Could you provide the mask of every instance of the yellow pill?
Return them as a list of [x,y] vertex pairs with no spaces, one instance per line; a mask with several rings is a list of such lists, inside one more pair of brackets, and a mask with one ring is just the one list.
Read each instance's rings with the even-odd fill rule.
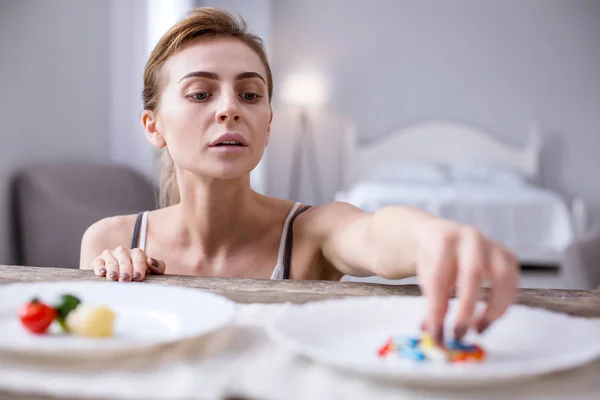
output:
[[427,333],[426,333],[421,336],[420,346],[422,346],[424,348],[432,348],[437,346],[431,335]]

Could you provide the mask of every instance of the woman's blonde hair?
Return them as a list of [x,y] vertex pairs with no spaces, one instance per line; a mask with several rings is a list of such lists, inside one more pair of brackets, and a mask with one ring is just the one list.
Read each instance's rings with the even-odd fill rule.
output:
[[[238,38],[258,54],[266,69],[269,101],[272,97],[273,87],[272,74],[262,39],[248,31],[246,23],[242,17],[235,18],[232,14],[217,8],[204,7],[195,9],[190,12],[167,32],[161,38],[153,50],[145,66],[144,75],[143,104],[145,110],[156,112],[159,106],[159,99],[162,86],[161,81],[163,66],[170,57],[189,45],[206,38],[229,37]],[[159,163],[160,172],[159,181],[159,206],[164,207],[179,203],[180,197],[176,174],[175,165],[166,147],[160,156]]]

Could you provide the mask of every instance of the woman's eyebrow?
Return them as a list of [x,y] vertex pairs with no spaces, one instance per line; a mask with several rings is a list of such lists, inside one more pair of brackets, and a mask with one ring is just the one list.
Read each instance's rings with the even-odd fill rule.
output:
[[195,71],[187,74],[181,78],[179,82],[183,81],[183,80],[195,77],[201,77],[210,79],[215,80],[219,80],[219,76],[216,73],[204,71]]
[[[215,80],[220,80],[219,75],[213,72],[203,71],[195,71],[187,74],[181,78],[179,82],[180,82],[186,79],[197,77],[205,78]],[[266,84],[265,80],[259,73],[248,71],[250,72],[244,72],[236,75],[235,80],[241,80],[246,79],[257,78],[261,80]]]
[[235,78],[236,80],[249,79],[253,78],[257,78],[261,80],[266,84],[266,82],[264,78],[259,74],[255,72],[245,72],[238,74]]

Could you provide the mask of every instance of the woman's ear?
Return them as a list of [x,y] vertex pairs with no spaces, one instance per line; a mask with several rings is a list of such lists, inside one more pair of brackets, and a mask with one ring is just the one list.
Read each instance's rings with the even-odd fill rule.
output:
[[271,109],[271,113],[265,137],[265,141],[264,146],[267,147],[269,143],[271,131],[271,123],[273,119],[273,113]]
[[141,118],[143,127],[146,133],[146,137],[151,144],[157,148],[163,148],[166,146],[166,142],[159,131],[157,125],[157,121],[153,112],[148,110],[144,110]]

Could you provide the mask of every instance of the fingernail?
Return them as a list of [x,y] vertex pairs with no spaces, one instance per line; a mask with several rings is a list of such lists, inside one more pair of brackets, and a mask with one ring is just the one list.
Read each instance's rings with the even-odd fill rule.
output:
[[133,278],[135,279],[133,280],[137,280],[141,279],[141,273],[137,271],[134,274]]
[[432,330],[432,335],[434,340],[438,345],[443,346],[444,338],[444,333],[442,327],[438,325],[435,325]]
[[160,266],[157,260],[153,258],[151,258],[151,262],[154,267],[159,268]]
[[130,279],[130,275],[127,273],[122,273],[120,278],[121,278],[122,281],[128,281]]
[[459,341],[462,340],[462,339],[466,333],[468,327],[460,325],[462,326],[457,326],[455,329],[455,340]]
[[117,278],[118,275],[117,272],[113,271],[111,271],[109,275],[110,278],[113,279]]
[[428,331],[427,330],[427,325],[426,321],[423,321],[421,324],[421,328],[420,328],[422,332]]
[[487,330],[490,325],[490,321],[486,319],[482,320],[481,320],[478,325],[477,328],[478,333],[481,334],[485,331]]
[[104,275],[106,273],[106,269],[104,268],[100,268],[99,270],[99,274]]

